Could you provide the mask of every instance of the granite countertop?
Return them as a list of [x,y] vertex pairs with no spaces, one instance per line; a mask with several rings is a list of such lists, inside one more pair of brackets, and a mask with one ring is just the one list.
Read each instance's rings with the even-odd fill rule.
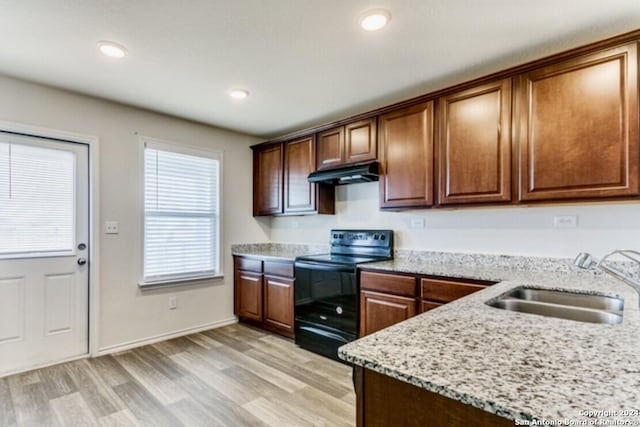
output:
[[[413,262],[398,261],[366,265],[370,268],[491,280],[508,279],[486,289],[395,325],[341,347],[338,352],[342,359],[456,400],[511,419],[542,420],[587,420],[587,414],[580,411],[640,410],[640,313],[638,309],[638,295],[627,285],[604,276],[563,272],[528,272],[495,267],[479,268],[440,264],[416,266]],[[507,311],[488,306],[484,303],[518,286],[559,289],[624,297],[625,303],[623,323],[619,325],[593,324]],[[632,417],[616,416],[606,420],[630,420],[640,423],[640,416]]]
[[[486,289],[417,316],[348,344],[339,349],[339,356],[347,361],[510,419],[537,420],[605,420],[581,411],[605,411],[640,410],[640,316],[638,294],[625,284],[594,271],[578,271],[565,259],[516,256],[397,250],[394,260],[360,265],[365,269],[492,281],[498,283]],[[623,297],[625,301],[623,323],[618,325],[593,324],[508,311],[490,307],[484,303],[518,286],[566,290]],[[232,245],[232,254],[290,260],[300,255],[328,252],[328,246],[265,243]],[[640,425],[640,416],[625,417],[618,414],[605,421],[631,421],[630,425]],[[621,262],[617,267],[637,276],[636,266]]]
[[330,252],[328,245],[293,244],[269,243],[259,243],[257,244],[236,244],[231,247],[233,255],[264,258],[293,261],[298,256],[314,254]]

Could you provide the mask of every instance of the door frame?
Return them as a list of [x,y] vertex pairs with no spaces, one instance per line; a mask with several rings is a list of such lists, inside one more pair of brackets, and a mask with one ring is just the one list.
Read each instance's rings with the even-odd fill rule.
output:
[[71,143],[79,143],[87,145],[89,150],[89,256],[90,264],[88,282],[89,299],[88,304],[88,335],[89,348],[86,356],[94,357],[98,356],[99,340],[99,273],[100,269],[99,260],[100,213],[99,208],[99,138],[95,136],[30,125],[14,122],[0,120],[0,131],[50,139]]

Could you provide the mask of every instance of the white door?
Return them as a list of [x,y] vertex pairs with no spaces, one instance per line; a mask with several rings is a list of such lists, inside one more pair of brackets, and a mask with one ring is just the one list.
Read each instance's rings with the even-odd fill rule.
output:
[[0,376],[13,372],[53,363],[88,353],[88,253],[88,223],[88,145],[16,135],[0,132]]

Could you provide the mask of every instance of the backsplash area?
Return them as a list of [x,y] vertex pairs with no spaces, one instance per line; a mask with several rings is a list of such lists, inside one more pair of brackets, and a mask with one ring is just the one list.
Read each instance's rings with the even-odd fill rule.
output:
[[[270,238],[271,242],[327,244],[330,228],[387,228],[395,230],[396,248],[448,252],[518,255],[557,258],[572,258],[579,252],[585,251],[599,257],[612,250],[621,248],[640,249],[640,202],[620,202],[554,206],[490,207],[467,209],[416,210],[399,212],[381,212],[378,207],[378,182],[336,187],[336,215],[277,217],[271,219]],[[577,228],[554,228],[555,216],[577,216]]]

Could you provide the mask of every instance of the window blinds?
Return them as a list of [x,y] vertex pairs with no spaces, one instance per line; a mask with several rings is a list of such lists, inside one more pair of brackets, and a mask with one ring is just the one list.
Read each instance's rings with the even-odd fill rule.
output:
[[22,256],[45,256],[73,253],[75,212],[75,156],[72,152],[0,141],[0,258],[18,258]]
[[220,158],[215,152],[201,156],[172,151],[166,147],[146,142],[144,152],[144,261],[143,284],[211,276],[219,273],[219,180]]

